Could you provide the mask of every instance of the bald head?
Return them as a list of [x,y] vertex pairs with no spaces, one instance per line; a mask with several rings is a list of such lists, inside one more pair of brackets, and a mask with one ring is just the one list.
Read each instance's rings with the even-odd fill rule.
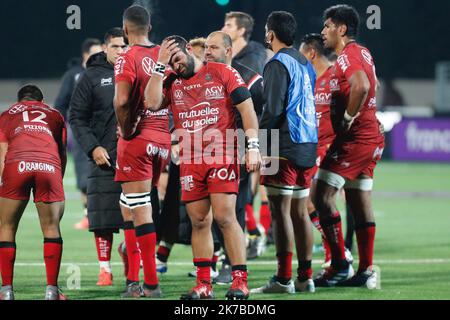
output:
[[208,61],[218,62],[227,64],[231,65],[232,55],[232,42],[230,36],[224,32],[220,31],[213,32],[207,37],[205,45],[205,60]]
[[217,38],[222,40],[224,48],[225,47],[231,47],[232,45],[232,41],[230,36],[226,33],[222,31],[216,31],[209,34],[208,39],[211,38]]

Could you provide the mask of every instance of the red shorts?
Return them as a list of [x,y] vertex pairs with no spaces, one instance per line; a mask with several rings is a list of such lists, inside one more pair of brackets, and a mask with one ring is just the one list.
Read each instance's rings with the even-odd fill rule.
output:
[[308,169],[298,168],[293,165],[289,160],[283,159],[279,159],[279,169],[277,174],[270,176],[262,174],[260,180],[260,184],[267,186],[284,186],[301,187],[302,189],[306,189],[310,188],[311,183],[311,179],[308,179],[308,171],[312,169]]
[[346,141],[344,142],[336,140],[330,148],[320,168],[337,174],[344,178],[352,181],[363,175],[373,178],[374,174],[374,170],[379,160],[381,159],[384,148],[384,137],[381,137],[378,142],[369,144],[356,141]]
[[117,157],[115,181],[118,182],[130,182],[152,180],[152,185],[155,186],[158,184],[159,178],[166,165],[168,164],[170,157],[170,144],[160,144],[137,137],[129,141],[119,138],[117,149]]
[[238,194],[239,186],[239,166],[237,163],[229,164],[214,164],[210,165],[200,164],[182,164],[180,166],[180,181],[182,193],[182,202],[188,202],[197,201],[203,199],[208,198],[210,194],[217,193],[229,193]]
[[2,178],[2,183],[0,187],[0,197],[15,200],[29,200],[31,190],[33,191],[34,203],[41,202],[51,203],[64,201],[65,199],[61,169],[55,165],[43,162],[23,161],[5,164]]
[[318,146],[317,151],[317,157],[316,164],[313,168],[307,169],[305,173],[306,179],[308,181],[312,182],[312,181],[316,175],[320,166],[324,159],[330,146],[328,145],[324,145],[322,146]]

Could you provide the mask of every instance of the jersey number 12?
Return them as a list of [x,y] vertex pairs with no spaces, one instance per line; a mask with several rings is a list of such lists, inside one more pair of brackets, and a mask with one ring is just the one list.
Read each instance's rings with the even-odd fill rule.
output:
[[[46,122],[42,120],[45,119],[47,115],[43,112],[39,111],[31,111],[30,113],[33,114],[39,114],[38,116],[31,120],[31,122],[37,122],[45,124],[49,124]],[[23,121],[26,122],[30,122],[29,113],[30,112],[27,111],[25,111],[22,113],[23,117]]]

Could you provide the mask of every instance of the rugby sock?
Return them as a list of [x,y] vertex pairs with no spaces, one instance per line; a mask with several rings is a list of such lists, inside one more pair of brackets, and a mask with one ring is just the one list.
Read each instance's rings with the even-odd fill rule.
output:
[[342,227],[341,218],[339,212],[336,212],[333,216],[320,219],[320,225],[321,225],[327,240],[330,247],[332,259],[332,267],[338,270],[345,269],[348,265],[345,256],[345,247],[343,235],[342,231]]
[[13,282],[14,266],[16,255],[16,244],[13,242],[0,242],[0,263],[1,269],[2,285],[5,286],[11,285],[12,287]]
[[162,262],[166,263],[169,257],[173,245],[165,242],[164,241],[160,241],[158,249],[156,254],[158,259]]
[[206,283],[210,284],[211,282],[210,270],[211,266],[211,259],[198,258],[194,258],[193,261],[195,268],[196,266],[197,272],[197,283]]
[[143,264],[144,279],[144,283],[146,287],[153,290],[157,287],[158,283],[158,279],[157,275],[156,266],[155,252],[157,239],[156,238],[155,225],[152,223],[138,226],[135,228],[136,232],[136,236],[139,247],[141,251],[141,256]]
[[319,212],[315,211],[311,213],[310,212],[309,216],[312,223],[316,229],[320,232],[322,240],[322,244],[324,249],[325,257],[325,261],[329,261],[331,259],[331,255],[330,248],[323,229],[320,223]]
[[269,202],[263,202],[261,203],[260,212],[260,218],[259,216],[260,223],[264,228],[266,235],[268,234],[271,224],[272,220],[271,218],[271,214],[269,204]]
[[306,280],[312,279],[313,272],[312,269],[312,264],[311,260],[305,261],[299,260],[298,263],[297,276],[298,274],[298,280],[301,282],[308,281]]
[[245,208],[246,214],[246,224],[247,230],[249,234],[255,236],[259,236],[261,235],[257,227],[256,220],[254,216],[254,212],[253,207],[251,204],[247,204]]
[[43,248],[47,280],[47,285],[57,286],[61,262],[63,247],[63,242],[62,238],[58,238],[54,239],[45,238],[44,241],[44,250]]
[[134,282],[139,282],[140,260],[140,252],[137,243],[136,235],[134,225],[132,221],[124,221],[124,227],[125,243],[128,260],[128,265],[127,284]]
[[374,243],[375,239],[376,227],[376,223],[365,223],[367,224],[356,226],[355,228],[356,232],[358,249],[359,259],[359,266],[358,273],[363,272],[373,265]]
[[246,282],[247,282],[248,277],[247,266],[245,265],[234,265],[236,266],[232,266],[232,279],[240,278]]
[[94,234],[96,243],[97,254],[100,268],[110,273],[112,272],[110,262],[111,258],[111,254],[113,239],[113,233],[99,233],[95,232]]
[[291,252],[285,252],[283,253],[277,253],[277,257],[278,265],[277,273],[276,275],[277,281],[284,285],[288,285],[286,284],[291,280],[292,274],[292,259],[293,253]]

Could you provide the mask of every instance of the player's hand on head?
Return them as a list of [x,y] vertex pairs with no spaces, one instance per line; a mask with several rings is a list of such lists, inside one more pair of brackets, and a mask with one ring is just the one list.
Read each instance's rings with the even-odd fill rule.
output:
[[161,49],[160,47],[158,62],[165,64],[169,64],[171,57],[175,54],[180,51],[180,49],[174,39],[170,39],[172,40],[164,40],[161,45]]
[[110,157],[106,149],[100,146],[98,146],[93,150],[92,155],[93,159],[98,166],[103,166],[108,165],[106,166],[111,167],[111,163],[109,162],[110,158]]

